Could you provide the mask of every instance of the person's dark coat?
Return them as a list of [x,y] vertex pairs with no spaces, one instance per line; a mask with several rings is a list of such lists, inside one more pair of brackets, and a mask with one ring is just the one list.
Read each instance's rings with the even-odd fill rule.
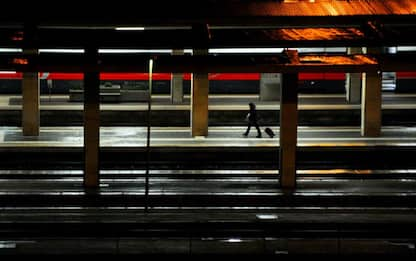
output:
[[253,126],[256,128],[257,132],[257,137],[260,138],[262,137],[261,132],[257,120],[258,122],[256,107],[254,103],[249,103],[248,123],[247,129],[243,135],[247,137],[250,131],[252,125]]
[[251,103],[249,105],[250,109],[249,111],[249,115],[248,119],[251,124],[253,124],[257,123],[257,113],[255,104]]

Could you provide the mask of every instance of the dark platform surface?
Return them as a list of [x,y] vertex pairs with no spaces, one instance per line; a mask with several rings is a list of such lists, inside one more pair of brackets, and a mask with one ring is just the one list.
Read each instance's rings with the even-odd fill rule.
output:
[[[353,104],[346,102],[345,95],[339,94],[301,94],[299,101],[299,126],[360,126],[360,104]],[[262,125],[279,125],[279,101],[261,101],[258,95],[210,95],[209,104],[209,126],[237,126],[245,124],[244,120],[248,107],[248,102],[254,102],[257,106]],[[41,113],[40,118],[42,126],[83,126],[83,103],[69,102],[69,95],[54,95],[50,97],[46,95],[41,97],[40,104]],[[115,103],[107,102],[100,105],[101,111],[100,121],[102,126],[147,126],[147,102],[131,102]],[[416,125],[416,94],[399,94],[385,92],[383,96],[382,111],[382,122],[384,126],[404,125],[411,126]],[[171,126],[184,127],[190,125],[190,101],[189,96],[185,96],[184,101],[178,104],[172,104],[167,95],[154,95],[152,101],[152,126]],[[0,126],[21,126],[21,96],[0,96]]]

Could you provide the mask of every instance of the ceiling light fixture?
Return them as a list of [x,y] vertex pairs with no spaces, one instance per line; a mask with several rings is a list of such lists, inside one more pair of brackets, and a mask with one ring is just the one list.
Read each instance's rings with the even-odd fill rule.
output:
[[141,31],[145,30],[145,27],[116,27],[115,30],[122,31]]

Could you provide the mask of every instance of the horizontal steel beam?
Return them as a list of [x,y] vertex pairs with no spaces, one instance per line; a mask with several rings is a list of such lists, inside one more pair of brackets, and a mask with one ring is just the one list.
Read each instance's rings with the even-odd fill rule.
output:
[[[364,25],[353,27],[337,26],[317,28],[282,28],[278,27],[263,29],[256,28],[246,29],[209,29],[209,39],[203,39],[204,43],[208,48],[255,47],[337,47],[341,46],[346,47],[416,45],[416,24],[409,26],[397,25],[381,26],[375,29]],[[158,49],[156,48],[179,49],[192,48],[202,43],[200,37],[193,30],[184,28],[175,30],[161,29],[152,29],[140,31],[119,31],[114,28],[100,29],[51,29],[39,28],[32,32],[34,36],[30,42],[24,39],[25,33],[23,29],[0,29],[0,37],[1,47],[23,48],[26,44],[38,48],[84,48],[92,45],[101,48],[129,48]]]
[[162,55],[158,56],[140,55],[135,54],[121,55],[100,55],[94,65],[81,54],[54,54],[26,55],[18,54],[16,55],[6,55],[0,56],[0,70],[30,71],[67,72],[88,72],[92,71],[109,72],[148,72],[148,59],[153,58],[155,61],[154,72],[180,73],[185,72],[206,72],[210,73],[229,72],[273,72],[280,73],[315,72],[359,72],[376,71],[380,69],[376,61],[363,55],[337,56],[301,56],[298,58],[289,58],[282,54],[250,56],[239,55],[179,56]]

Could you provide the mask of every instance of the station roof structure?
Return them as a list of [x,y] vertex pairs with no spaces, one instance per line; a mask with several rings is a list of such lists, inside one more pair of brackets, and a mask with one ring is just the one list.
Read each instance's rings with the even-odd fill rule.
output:
[[[191,29],[198,25],[206,25],[210,33],[210,42],[213,46],[252,45],[268,46],[273,45],[325,45],[338,45],[344,41],[353,45],[364,44],[391,43],[410,44],[415,42],[416,24],[416,2],[411,0],[325,0],[253,1],[234,0],[164,1],[160,0],[148,1],[141,1],[134,7],[131,1],[120,0],[115,4],[100,4],[92,2],[88,4],[80,4],[76,1],[59,4],[55,2],[44,4],[38,1],[34,4],[25,4],[26,10],[23,14],[20,7],[9,7],[10,12],[4,12],[0,18],[1,39],[4,45],[10,37],[16,39],[16,33],[26,27],[36,27],[39,44],[44,46],[59,45],[80,45],[91,41],[104,45],[129,47],[134,44],[145,47],[152,44],[156,47],[188,47],[195,42],[195,38],[206,37]],[[144,28],[140,31],[119,31],[115,28]],[[5,5],[14,5],[12,2]]]
[[[411,21],[416,12],[416,3],[411,0],[285,0],[211,0],[186,1],[182,0],[168,1],[164,0],[142,1],[136,3],[126,0],[121,0],[107,4],[99,2],[91,2],[87,3],[75,0],[66,2],[46,1],[39,0],[34,3],[28,3],[23,6],[19,3],[6,3],[9,7],[10,12],[5,12],[0,19],[3,22],[18,23],[26,21],[35,21],[40,24],[47,25],[59,25],[80,26],[84,25],[95,26],[128,25],[187,25],[197,23],[207,23],[213,25],[227,25],[231,26],[252,25],[284,25],[288,26],[303,25],[309,26],[327,24],[345,24],[365,21],[369,19],[378,18],[391,22],[404,21]],[[22,13],[21,9],[25,8],[26,12]]]
[[[406,45],[416,45],[416,0],[316,0],[256,1],[232,0],[168,1],[156,0],[137,3],[133,6],[131,1],[119,0],[117,4],[89,3],[80,4],[72,1],[67,3],[48,3],[47,8],[39,1],[36,5],[26,4],[26,9],[32,10],[22,14],[16,6],[0,17],[0,41],[3,47],[15,47],[25,49],[48,48],[139,48],[200,49],[228,47],[329,47],[334,46],[355,47],[376,47]],[[303,70],[349,71],[362,70],[375,70],[375,63],[378,71],[391,62],[402,67],[414,66],[414,54],[410,53],[402,63],[397,56],[378,55],[379,62],[374,62],[374,56],[368,56],[364,59],[358,60],[357,56],[331,58],[317,57],[312,61],[300,56],[298,62],[278,60],[276,54],[264,55],[254,55],[241,57],[224,55],[203,57],[194,56],[172,57],[158,57],[159,66],[154,70],[169,71],[210,71],[215,67],[217,71],[259,71],[264,69],[265,72]],[[100,54],[100,65],[92,65],[82,59],[85,55],[74,54],[68,55],[37,55],[19,54],[12,57],[6,54],[0,57],[0,66],[5,69],[17,68],[22,71],[52,69],[63,71],[83,70],[127,71],[143,69],[136,64],[149,58],[148,56],[125,54],[110,55]],[[332,68],[329,64],[338,65]]]

